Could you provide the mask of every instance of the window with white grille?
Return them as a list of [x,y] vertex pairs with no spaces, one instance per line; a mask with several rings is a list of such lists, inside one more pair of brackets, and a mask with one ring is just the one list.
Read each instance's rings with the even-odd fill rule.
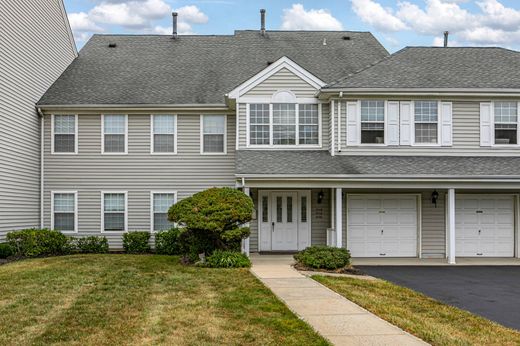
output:
[[116,192],[108,192],[103,194],[103,230],[108,232],[113,231],[126,231],[126,193]]
[[54,115],[53,118],[53,153],[76,153],[77,151],[76,142],[77,144],[77,125],[76,123],[77,119],[76,115]]
[[518,143],[517,136],[518,127],[518,106],[517,102],[494,102],[494,122],[495,144],[499,145],[516,144]]
[[103,153],[126,153],[126,143],[127,121],[127,115],[103,115]]
[[175,142],[176,138],[176,119],[175,115],[152,115],[152,153],[175,153],[176,151]]
[[225,153],[225,149],[226,119],[225,115],[202,115],[202,153],[209,154],[216,154]]
[[384,100],[363,100],[361,103],[361,144],[384,144],[385,113]]
[[438,101],[414,101],[414,116],[415,138],[415,143],[420,144],[438,144]]
[[52,192],[53,216],[52,223],[51,227],[56,230],[68,232],[72,232],[76,231],[76,208],[77,202],[76,200],[77,196],[75,192]]
[[176,197],[174,192],[153,192],[152,195],[152,227],[153,231],[167,230],[173,227],[173,223],[170,222],[167,217],[169,209],[175,202]]

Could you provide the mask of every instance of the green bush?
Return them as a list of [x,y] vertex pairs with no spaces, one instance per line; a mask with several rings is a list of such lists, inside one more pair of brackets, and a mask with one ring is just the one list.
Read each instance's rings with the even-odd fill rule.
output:
[[30,257],[67,254],[73,251],[74,247],[73,240],[58,231],[46,229],[27,229],[23,230],[10,232],[7,235],[7,241],[14,249],[16,255],[19,256]]
[[318,269],[325,269],[332,270],[347,267],[350,263],[350,253],[347,249],[324,246],[311,246],[293,256],[298,263],[308,267]]
[[0,259],[4,259],[14,255],[15,253],[15,252],[12,246],[8,243],[0,243]]
[[182,249],[179,243],[179,238],[182,231],[177,228],[173,228],[165,231],[161,231],[155,234],[155,249],[157,254],[172,255],[178,255],[182,254]]
[[126,253],[149,253],[151,250],[149,243],[150,237],[150,232],[144,231],[136,231],[132,232],[128,232],[123,235],[123,247]]
[[76,239],[76,248],[78,252],[83,253],[109,253],[109,246],[107,238],[103,236],[102,237],[94,236],[89,236],[85,237]]
[[204,266],[212,268],[239,268],[250,267],[251,265],[250,259],[245,255],[239,252],[233,251],[229,251],[215,250],[211,255],[207,257]]
[[171,207],[168,213],[168,219],[183,227],[183,231],[179,237],[181,251],[185,258],[196,261],[200,253],[210,254],[217,250],[239,250],[242,239],[249,237],[250,229],[242,226],[252,219],[253,203],[250,197],[238,190],[230,188],[211,188],[184,199]]

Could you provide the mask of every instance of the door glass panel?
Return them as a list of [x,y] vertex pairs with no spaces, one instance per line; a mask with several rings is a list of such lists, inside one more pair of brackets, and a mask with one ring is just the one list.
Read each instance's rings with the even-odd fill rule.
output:
[[288,196],[287,199],[287,222],[290,223],[293,221],[292,208],[292,197]]
[[262,222],[268,222],[268,198],[267,196],[263,196],[262,199]]
[[306,196],[302,196],[301,199],[301,221],[302,223],[307,222],[307,198]]
[[277,222],[281,223],[283,219],[282,218],[282,198],[283,197],[279,196],[277,197],[276,198],[276,211],[277,215],[276,216]]

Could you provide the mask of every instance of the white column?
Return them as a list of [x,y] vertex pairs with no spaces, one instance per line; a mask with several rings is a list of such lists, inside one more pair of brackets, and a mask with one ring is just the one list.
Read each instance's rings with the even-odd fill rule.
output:
[[455,189],[452,188],[448,190],[447,205],[447,222],[446,229],[448,240],[448,264],[456,264],[456,252],[455,245],[456,241],[455,224]]
[[[249,257],[250,251],[250,237],[248,237],[242,240],[242,253]],[[243,192],[247,195],[249,196],[250,192],[250,188],[248,187],[243,187]],[[244,226],[249,227],[250,227],[250,224],[248,223]]]
[[336,220],[335,224],[336,238],[336,247],[341,248],[342,246],[342,192],[342,188],[336,188],[336,193],[335,191],[336,196],[335,209],[336,209],[335,214]]

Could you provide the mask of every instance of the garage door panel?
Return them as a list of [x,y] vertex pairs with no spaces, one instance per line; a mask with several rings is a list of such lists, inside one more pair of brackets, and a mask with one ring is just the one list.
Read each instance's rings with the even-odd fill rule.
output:
[[[353,257],[415,257],[417,253],[417,197],[408,195],[393,195],[389,196],[381,195],[349,195],[347,202],[347,245]],[[364,228],[360,224],[362,219],[359,215],[364,215]]]
[[456,255],[463,257],[513,257],[514,253],[514,203],[513,196],[497,195],[483,195],[479,196],[458,196],[456,202]]

